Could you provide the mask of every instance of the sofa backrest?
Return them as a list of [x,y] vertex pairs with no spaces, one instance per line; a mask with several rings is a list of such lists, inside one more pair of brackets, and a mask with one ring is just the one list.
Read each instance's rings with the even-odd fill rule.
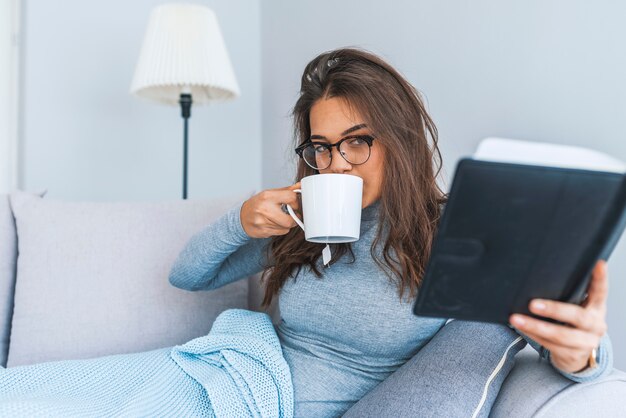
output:
[[[172,263],[191,235],[214,220],[247,195],[236,196],[220,199],[159,202],[73,202],[37,197],[18,190],[9,197],[12,213],[8,208],[6,195],[0,199],[0,220],[2,224],[3,274],[0,284],[0,315],[14,303],[15,307],[11,324],[0,322],[0,335],[7,336],[10,328],[8,367],[71,358],[85,358],[118,353],[141,351],[182,343],[208,332],[215,316],[225,308],[236,307],[260,310],[261,291],[259,283],[259,274],[212,291],[190,292],[172,287],[167,278]],[[269,314],[277,318],[275,311],[269,310]]]

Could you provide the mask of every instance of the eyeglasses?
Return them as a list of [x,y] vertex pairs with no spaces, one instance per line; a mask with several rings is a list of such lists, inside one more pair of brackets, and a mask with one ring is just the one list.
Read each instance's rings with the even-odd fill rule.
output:
[[354,135],[343,138],[334,144],[319,142],[306,141],[295,149],[296,154],[300,156],[310,167],[316,170],[322,170],[328,168],[332,161],[332,148],[336,147],[342,157],[349,163],[355,165],[363,164],[370,158],[372,143],[375,137],[368,135]]

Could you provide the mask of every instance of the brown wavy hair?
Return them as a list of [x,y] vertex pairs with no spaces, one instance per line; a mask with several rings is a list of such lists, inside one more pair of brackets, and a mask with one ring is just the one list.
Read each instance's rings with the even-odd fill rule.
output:
[[[441,205],[447,201],[447,196],[436,183],[442,162],[437,143],[437,130],[424,105],[419,92],[397,71],[382,59],[370,52],[356,48],[342,48],[320,54],[307,64],[301,79],[300,95],[292,111],[294,127],[294,148],[311,137],[309,113],[315,102],[323,98],[340,97],[359,112],[383,149],[384,165],[377,231],[370,252],[375,261],[391,280],[396,282],[400,299],[408,288],[410,297],[414,297],[421,283],[442,209]],[[261,281],[266,285],[262,306],[266,308],[295,270],[294,281],[303,266],[308,265],[318,278],[323,277],[316,264],[325,244],[306,242],[302,228],[294,227],[286,234],[272,237],[266,251],[272,252],[270,266],[264,270]],[[333,256],[331,266],[349,251],[354,264],[355,257],[350,243],[330,244]],[[299,159],[294,183],[318,172]],[[374,248],[384,240],[383,260],[379,259]]]

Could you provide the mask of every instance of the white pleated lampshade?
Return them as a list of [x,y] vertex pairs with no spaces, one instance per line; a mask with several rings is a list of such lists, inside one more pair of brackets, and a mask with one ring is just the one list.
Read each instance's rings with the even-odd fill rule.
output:
[[213,101],[224,101],[237,97],[240,93],[227,50],[215,15],[212,10],[204,6],[192,4],[163,4],[152,10],[131,87],[131,94],[168,104],[177,105],[181,93],[191,93],[194,105]]

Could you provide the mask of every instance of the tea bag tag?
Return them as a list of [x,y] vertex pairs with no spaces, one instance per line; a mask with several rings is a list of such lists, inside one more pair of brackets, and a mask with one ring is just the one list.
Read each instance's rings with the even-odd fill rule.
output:
[[323,262],[323,264],[327,266],[331,259],[331,253],[329,245],[327,243],[322,252]]

